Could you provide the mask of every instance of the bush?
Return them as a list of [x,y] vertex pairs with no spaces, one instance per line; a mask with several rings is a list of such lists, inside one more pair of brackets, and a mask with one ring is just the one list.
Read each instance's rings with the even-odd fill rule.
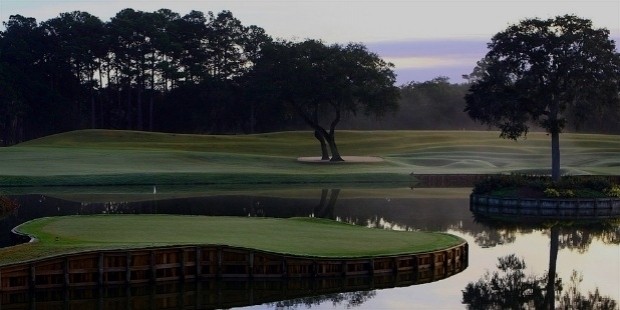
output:
[[563,177],[558,184],[558,188],[585,189],[591,189],[597,191],[602,192],[606,189],[611,187],[612,183],[607,179],[598,177],[594,178],[582,177]]
[[606,196],[611,197],[620,198],[620,186],[618,185],[614,185],[604,190],[604,192]]
[[553,188],[548,188],[544,190],[544,192],[545,196],[551,198],[556,198],[560,197],[560,192],[557,190]]
[[596,198],[601,197],[620,197],[620,186],[611,183],[608,179],[597,177],[596,178],[585,176],[568,176],[562,177],[560,181],[554,183],[549,176],[534,176],[519,174],[513,174],[509,175],[499,175],[490,177],[477,183],[474,187],[473,194],[489,195],[508,196],[510,192],[518,194],[524,192],[530,195],[541,197],[543,196],[556,198],[563,197],[567,198],[578,197]]

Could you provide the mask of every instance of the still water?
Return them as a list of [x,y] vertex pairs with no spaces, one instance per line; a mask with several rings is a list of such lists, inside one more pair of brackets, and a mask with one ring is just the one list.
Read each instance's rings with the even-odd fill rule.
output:
[[[231,216],[285,217],[308,216],[328,218],[363,226],[384,229],[441,231],[463,237],[470,245],[469,264],[465,270],[435,282],[418,284],[389,279],[363,278],[333,281],[329,283],[273,281],[207,281],[199,284],[183,285],[173,284],[153,287],[120,289],[116,292],[65,293],[64,297],[39,295],[10,299],[4,295],[0,309],[40,308],[45,309],[79,309],[81,305],[96,305],[95,309],[193,309],[197,308],[292,309],[462,309],[468,306],[462,303],[465,298],[478,308],[487,308],[490,301],[503,308],[516,304],[544,307],[572,306],[580,297],[616,307],[620,297],[620,226],[618,222],[584,223],[573,221],[547,221],[536,223],[530,220],[514,219],[510,222],[492,221],[473,215],[469,209],[469,189],[422,189],[399,188],[365,189],[256,189],[251,191],[198,189],[182,190],[173,188],[87,189],[65,190],[44,189],[37,193],[12,194],[7,196],[19,206],[0,215],[0,246],[8,246],[20,241],[9,232],[16,225],[37,217],[80,214],[121,213],[147,213]],[[495,283],[502,283],[491,299],[478,296],[490,283],[494,273],[498,273]],[[529,290],[513,289],[508,283],[515,279],[530,286]],[[500,259],[513,267],[500,271],[497,266]],[[555,272],[557,281],[547,281],[548,271]],[[538,287],[543,293],[537,295]]]

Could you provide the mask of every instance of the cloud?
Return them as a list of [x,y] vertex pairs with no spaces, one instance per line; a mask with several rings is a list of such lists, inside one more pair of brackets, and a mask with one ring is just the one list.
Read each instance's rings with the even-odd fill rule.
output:
[[446,76],[454,83],[464,82],[461,75],[471,73],[477,61],[484,57],[487,51],[487,41],[479,38],[461,38],[459,39],[420,39],[374,42],[366,44],[369,50],[376,53],[385,60],[394,64],[398,84],[404,84],[413,81],[425,81],[440,76]]
[[416,68],[426,68],[447,67],[451,67],[456,65],[463,64],[463,62],[461,59],[449,57],[422,57],[414,56],[412,57],[385,57],[383,58],[385,61],[393,63],[395,67],[403,69]]

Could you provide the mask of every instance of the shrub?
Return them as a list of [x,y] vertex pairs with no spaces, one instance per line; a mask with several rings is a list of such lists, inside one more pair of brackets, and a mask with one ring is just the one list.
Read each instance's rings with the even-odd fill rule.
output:
[[499,175],[490,177],[477,183],[474,187],[473,194],[496,195],[512,195],[512,193],[524,192],[519,190],[525,190],[530,193],[539,193],[540,196],[552,197],[556,198],[563,197],[569,198],[574,197],[589,197],[593,198],[604,197],[620,197],[620,186],[613,184],[608,179],[599,177],[594,178],[586,176],[568,176],[562,177],[560,181],[554,183],[549,176],[531,176],[520,174],[514,174],[510,175]]
[[608,179],[598,177],[596,178],[592,178],[580,176],[571,176],[567,177],[564,177],[554,186],[562,191],[560,192],[569,190],[573,191],[573,196],[562,195],[568,197],[573,197],[575,191],[589,190],[601,193],[604,193],[606,189],[611,188],[612,184]]
[[560,197],[560,192],[557,190],[553,188],[548,188],[544,190],[544,192],[545,196],[551,198],[556,198]]
[[615,197],[620,198],[620,186],[618,185],[614,185],[604,190],[605,195],[609,197]]
[[560,196],[570,198],[572,198],[576,196],[573,190],[569,189],[561,191]]

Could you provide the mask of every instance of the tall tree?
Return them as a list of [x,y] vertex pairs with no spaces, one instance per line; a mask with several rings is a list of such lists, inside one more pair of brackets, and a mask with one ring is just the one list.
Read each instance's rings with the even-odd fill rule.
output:
[[245,68],[245,60],[243,56],[243,41],[245,30],[246,30],[239,20],[234,17],[230,11],[222,11],[215,16],[211,15],[207,28],[208,51],[209,55],[206,65],[210,76],[219,80],[231,78],[242,73]]
[[90,100],[90,126],[94,129],[96,120],[95,90],[101,86],[96,77],[96,72],[101,70],[100,60],[105,56],[107,50],[103,44],[104,30],[104,24],[100,19],[86,12],[76,11],[68,13],[62,13],[57,17],[44,22],[41,25],[46,32],[48,39],[52,41],[55,48],[53,55],[60,62],[66,62],[72,69],[76,82],[73,99],[78,105],[76,118],[81,118],[82,101]]
[[[68,102],[72,92],[69,86],[75,83],[69,68],[54,58],[53,52],[55,48],[35,19],[24,17],[20,15],[13,15],[4,24],[6,29],[0,34],[0,63],[2,67],[2,93],[0,97],[3,112],[6,112],[5,123],[8,136],[3,139],[4,143],[11,144],[48,134],[74,129],[74,122],[66,120],[66,115],[74,115],[74,109]],[[65,122],[56,121],[64,118]]]
[[175,21],[172,30],[172,36],[176,38],[176,44],[173,55],[179,61],[182,78],[178,80],[190,83],[200,83],[206,75],[207,69],[205,65],[209,56],[207,52],[207,24],[208,20],[204,13],[197,11],[191,11],[180,19]]
[[610,39],[608,30],[593,28],[591,21],[571,15],[567,15],[545,20],[528,19],[510,27],[494,36],[488,46],[490,50],[484,59],[480,61],[470,77],[472,84],[466,98],[466,111],[470,117],[482,123],[499,127],[503,138],[516,139],[527,134],[531,122],[545,129],[551,135],[552,165],[552,177],[556,182],[560,177],[560,152],[559,135],[566,125],[566,112],[569,107],[581,110],[591,110],[603,105],[617,105],[619,101],[620,73],[620,58],[615,50],[615,42]]
[[[394,86],[395,76],[392,70],[393,65],[385,62],[375,54],[370,52],[362,44],[350,44],[343,46],[336,44],[328,46],[317,40],[309,40],[298,43],[278,42],[265,48],[255,67],[256,82],[270,89],[279,101],[283,102],[312,128],[321,145],[323,160],[328,158],[327,145],[331,154],[330,161],[343,161],[335,141],[335,129],[344,113],[356,113],[361,112],[380,116],[387,111],[396,109],[399,95],[398,88]],[[322,124],[322,120],[327,120],[327,127]]]

